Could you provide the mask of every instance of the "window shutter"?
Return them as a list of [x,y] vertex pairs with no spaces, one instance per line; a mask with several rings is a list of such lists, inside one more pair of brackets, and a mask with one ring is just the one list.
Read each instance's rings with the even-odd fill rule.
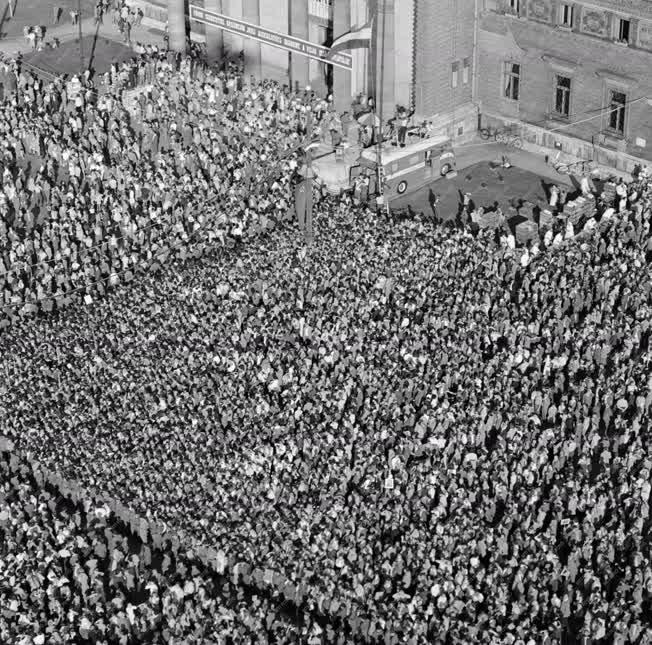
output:
[[459,62],[457,61],[453,63],[452,62],[452,67],[451,84],[454,89],[458,86],[458,74]]

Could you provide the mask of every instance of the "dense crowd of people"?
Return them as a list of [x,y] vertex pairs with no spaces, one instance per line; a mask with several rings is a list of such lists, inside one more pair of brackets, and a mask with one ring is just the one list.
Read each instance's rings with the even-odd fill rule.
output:
[[[239,238],[277,223],[289,209],[298,153],[288,154],[306,133],[309,113],[317,126],[325,115],[322,100],[309,91],[293,92],[272,82],[242,84],[237,67],[217,72],[191,58],[180,60],[147,46],[133,63],[112,66],[104,82],[108,91],[98,96],[87,77],[44,84],[27,71],[8,66],[6,76],[16,76],[16,92],[0,113],[2,140],[0,208],[7,214],[0,223],[0,304],[6,313],[64,306],[75,292],[91,298],[103,293],[107,285],[130,279],[140,269],[162,263],[170,254],[185,254],[187,240],[205,226],[207,240]],[[126,107],[120,97],[134,79],[143,88]],[[198,205],[207,201],[218,205],[213,211],[196,213]]]
[[389,631],[402,642],[542,642],[545,638],[644,643],[650,637],[649,470],[648,413],[650,401],[648,296],[649,190],[643,186],[641,200],[581,241],[570,240],[523,269],[511,250],[493,246],[493,236],[408,220],[393,225],[336,200],[324,199],[317,209],[317,240],[307,250],[298,238],[279,228],[255,242],[133,283],[86,308],[76,307],[50,319],[21,322],[1,339],[8,380],[3,394],[10,437],[47,467],[121,499],[142,516],[169,525],[182,525],[196,543],[218,546],[257,567],[271,567],[297,586],[304,583],[310,606],[345,613],[370,641]]
[[292,613],[279,602],[235,583],[226,575],[217,575],[203,564],[192,551],[168,539],[156,539],[151,543],[146,531],[142,536],[133,536],[107,505],[94,505],[88,499],[80,504],[73,504],[44,482],[42,476],[2,454],[0,461],[0,575],[4,584],[0,588],[0,641],[17,645],[37,645],[67,643],[141,643],[195,644],[218,643],[286,643],[290,645],[328,632],[315,623],[310,627],[296,611]]
[[[287,220],[300,160],[294,146],[314,123],[329,123],[329,102],[270,83],[242,83],[236,70],[217,73],[188,59],[179,66],[156,53],[144,53],[131,70],[150,87],[128,106],[120,102],[120,70],[109,76],[109,93],[98,97],[81,78],[73,98],[65,84],[45,86],[19,72],[16,97],[2,105],[3,181],[0,229],[2,303],[9,326],[0,337],[3,373],[0,395],[3,432],[23,455],[96,493],[120,500],[153,526],[182,528],[187,551],[213,547],[274,579],[306,614],[302,626],[280,615],[272,599],[233,599],[237,588],[219,591],[210,572],[165,571],[129,543],[106,535],[106,515],[87,506],[71,519],[50,506],[44,485],[4,474],[1,633],[35,643],[86,638],[131,640],[165,634],[166,642],[336,642],[343,634],[319,627],[313,616],[341,617],[363,641],[416,644],[453,642],[522,645],[544,642],[647,643],[652,639],[652,572],[650,535],[650,285],[652,184],[644,172],[612,201],[598,198],[599,212],[580,238],[559,232],[532,261],[523,262],[523,251],[470,223],[448,228],[421,217],[389,221],[350,199],[324,196],[315,203],[315,241],[307,247]],[[135,597],[130,575],[150,594]],[[24,316],[42,308],[49,316]]]

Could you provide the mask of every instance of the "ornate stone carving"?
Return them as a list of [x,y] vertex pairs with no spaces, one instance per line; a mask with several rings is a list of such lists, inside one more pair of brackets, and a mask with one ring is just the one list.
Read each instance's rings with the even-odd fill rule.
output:
[[528,17],[532,18],[532,19],[544,22],[551,22],[552,6],[551,0],[530,0],[528,6]]
[[591,0],[591,4],[602,6],[611,9],[619,11],[631,13],[634,16],[645,16],[652,17],[652,2],[645,0]]
[[608,37],[608,20],[605,13],[585,6],[582,16],[582,32],[593,35],[604,37]]
[[644,21],[642,20],[639,25],[638,40],[638,45],[645,49],[652,50],[652,21]]

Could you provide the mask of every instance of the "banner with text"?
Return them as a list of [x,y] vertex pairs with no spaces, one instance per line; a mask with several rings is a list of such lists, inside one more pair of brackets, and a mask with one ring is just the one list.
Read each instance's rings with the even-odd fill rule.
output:
[[263,43],[311,58],[349,70],[352,70],[352,56],[339,52],[331,54],[328,47],[317,45],[299,38],[264,28],[259,25],[238,20],[222,14],[216,13],[195,5],[189,4],[190,19],[212,27],[218,28],[243,37],[253,39]]

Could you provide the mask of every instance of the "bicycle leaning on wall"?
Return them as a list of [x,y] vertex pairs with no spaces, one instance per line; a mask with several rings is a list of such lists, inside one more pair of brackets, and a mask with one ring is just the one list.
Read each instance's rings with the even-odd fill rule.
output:
[[479,130],[480,135],[483,140],[487,140],[492,139],[499,143],[519,149],[523,148],[523,141],[519,134],[515,134],[511,129],[503,129],[487,126]]
[[559,152],[550,162],[554,169],[561,174],[578,175],[590,174],[599,166],[594,160],[564,161],[560,159],[561,152]]

